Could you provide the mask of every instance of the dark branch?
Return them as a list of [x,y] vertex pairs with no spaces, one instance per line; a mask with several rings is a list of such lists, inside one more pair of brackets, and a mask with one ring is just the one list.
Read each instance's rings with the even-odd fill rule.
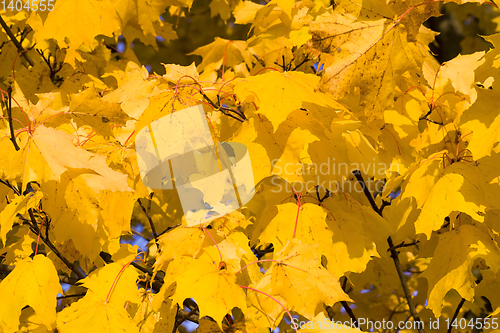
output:
[[451,333],[452,332],[453,324],[457,318],[460,311],[462,307],[466,300],[463,298],[462,298],[455,311],[450,323],[450,325],[448,328],[447,333]]
[[35,65],[34,61],[24,52],[22,51],[25,51],[23,47],[19,41],[16,38],[6,23],[3,19],[1,15],[0,16],[0,24],[16,47],[18,51],[32,67],[33,66]]
[[158,252],[162,252],[161,251],[159,244],[158,237],[159,236],[156,231],[153,221],[149,213],[149,210],[146,209],[142,203],[140,199],[138,199],[138,202],[142,210],[145,214],[146,215],[152,230],[152,231],[155,241],[158,251]]
[[388,252],[398,249],[398,248],[407,247],[413,246],[419,243],[419,241],[417,240],[410,243],[405,243],[404,241],[399,244],[394,246],[393,248],[390,248],[386,251]]
[[[356,317],[353,312],[349,305],[346,301],[340,301],[341,305],[342,305],[346,312],[349,316],[354,324],[354,327],[359,327],[359,324]],[[345,289],[347,284],[347,277],[344,276],[344,281],[342,287],[342,288],[345,293]]]
[[57,300],[59,300],[67,298],[78,297],[82,297],[86,295],[86,292],[84,292],[82,293],[70,295],[66,295],[60,296],[57,297]]
[[[414,321],[420,323],[421,321],[415,306],[413,302],[413,299],[406,280],[403,269],[393,242],[390,235],[387,240],[389,247],[389,251],[391,252],[391,256],[394,262],[399,278],[400,279],[409,308],[411,316],[413,317]],[[360,171],[356,170],[353,173],[358,181],[362,187],[365,195],[370,203],[374,211],[378,213],[382,217],[382,212],[377,206],[375,202],[373,197],[369,191],[361,174]],[[424,333],[424,331],[419,325],[418,332],[420,333]]]
[[7,103],[7,113],[10,130],[11,138],[10,138],[17,152],[21,149],[20,148],[17,144],[15,137],[14,129],[13,125],[12,116],[12,88],[9,84],[9,86],[7,89],[8,96]]
[[7,179],[6,181],[0,179],[0,183],[1,183],[12,189],[15,193],[16,195],[20,196],[21,194],[18,188],[17,188],[11,184],[10,183]]
[[31,219],[30,228],[31,228],[33,232],[40,235],[40,239],[53,251],[55,255],[61,259],[66,266],[80,279],[82,279],[86,277],[70,262],[60,253],[50,241],[50,240],[41,235],[36,219],[33,213],[33,209],[31,207],[28,211],[29,214]]
[[[412,296],[407,283],[405,277],[398,255],[398,252],[394,249],[394,245],[391,236],[387,240],[390,249],[391,255],[395,264],[398,275],[401,282],[408,305],[412,316],[415,322],[420,323],[421,321],[415,306],[413,302]],[[423,333],[424,331],[419,324],[418,329],[418,333]]]
[[382,216],[382,212],[381,211],[377,206],[372,195],[367,187],[363,178],[359,170],[354,170],[353,173],[359,183],[362,187],[363,191],[369,202],[373,210],[379,214],[381,216]]

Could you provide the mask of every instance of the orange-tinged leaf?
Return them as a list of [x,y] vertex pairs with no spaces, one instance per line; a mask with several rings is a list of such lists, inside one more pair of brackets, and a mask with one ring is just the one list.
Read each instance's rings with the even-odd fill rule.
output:
[[16,268],[4,279],[0,283],[0,292],[2,296],[0,303],[0,328],[3,328],[4,332],[15,332],[20,322],[19,317],[21,313],[21,309],[26,306],[32,307],[48,329],[52,329],[56,319],[57,294],[62,292],[57,272],[53,264],[49,259],[42,255],[37,255],[33,259],[29,259],[17,264]]
[[439,236],[439,242],[432,259],[428,267],[421,276],[426,278],[429,284],[428,299],[429,306],[438,318],[441,314],[444,297],[449,290],[454,289],[466,300],[472,301],[476,279],[471,272],[472,267],[476,259],[480,258],[484,259],[494,274],[500,269],[500,251],[487,232],[479,226],[467,225],[461,225],[458,230],[454,230]]
[[318,254],[318,244],[307,244],[302,242],[297,239],[292,239],[283,249],[282,251],[276,254],[275,261],[266,273],[266,275],[271,275],[272,295],[280,295],[286,300],[289,311],[295,310],[306,317],[311,318],[315,315],[317,304],[324,303],[328,305],[332,305],[339,301],[353,301],[342,290],[337,277],[333,275],[321,265],[321,258]]
[[194,298],[200,310],[200,317],[206,316],[210,316],[220,324],[223,320],[223,317],[235,307],[243,311],[246,311],[246,298],[242,288],[236,284],[236,276],[232,273],[225,269],[218,270],[219,258],[212,258],[218,262],[211,262],[199,259],[195,259],[188,257],[182,257],[181,259],[173,261],[168,267],[166,274],[165,281],[173,279],[177,282],[177,288],[173,297],[173,303],[182,304],[185,298]]

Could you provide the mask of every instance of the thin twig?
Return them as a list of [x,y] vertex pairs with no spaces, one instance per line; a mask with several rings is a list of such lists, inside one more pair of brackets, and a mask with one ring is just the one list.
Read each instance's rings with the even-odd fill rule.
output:
[[[402,268],[401,263],[398,256],[398,252],[394,249],[394,245],[391,237],[388,237],[387,241],[391,249],[392,247],[391,253],[391,257],[392,257],[405,295],[411,314],[413,318],[415,323],[421,323],[421,321],[415,306],[413,302],[413,299],[407,283],[405,277],[404,272]],[[418,327],[418,332],[423,333],[424,331],[420,324]]]
[[12,189],[15,193],[16,195],[20,196],[21,194],[18,188],[17,188],[11,184],[10,183],[7,179],[6,181],[0,179],[0,183],[1,183]]
[[179,326],[186,320],[194,314],[198,310],[196,309],[192,309],[191,311],[186,313],[181,317],[175,321],[174,327],[172,331],[174,333],[177,331],[178,326]]
[[148,209],[147,211],[140,199],[138,199],[138,202],[141,208],[147,217],[148,220],[151,227],[152,231],[155,241],[158,251],[159,252],[161,252],[160,245],[159,247],[158,235],[155,228],[153,221],[150,215]]
[[86,292],[83,292],[83,293],[68,295],[59,296],[58,295],[57,300],[59,300],[67,298],[78,297],[82,297],[86,295]]
[[[413,302],[413,299],[406,280],[403,269],[393,242],[390,235],[387,240],[391,254],[391,258],[393,259],[405,296],[411,315],[416,323],[421,323],[421,321],[415,306]],[[368,189],[362,176],[359,170],[352,172],[362,187],[365,195],[370,203],[374,211],[382,217],[382,212],[377,206],[375,202],[373,197]],[[425,333],[421,325],[418,325],[418,333]]]
[[416,240],[410,243],[405,243],[404,241],[399,244],[394,246],[393,248],[390,248],[386,251],[388,252],[398,249],[398,248],[407,247],[413,246],[419,243],[419,242],[420,241]]
[[12,117],[12,88],[9,84],[9,86],[7,89],[8,98],[7,101],[7,113],[10,130],[11,138],[10,138],[17,152],[21,149],[20,148],[17,144],[14,131]]
[[[40,239],[53,251],[55,255],[61,259],[66,266],[80,279],[84,279],[85,277],[82,273],[59,252],[51,242],[40,234]],[[36,219],[33,213],[33,209],[31,207],[28,211],[29,214],[31,219],[31,223],[30,226],[35,233],[39,235],[39,230]]]
[[381,212],[377,205],[376,204],[372,195],[367,187],[365,182],[359,170],[356,170],[352,172],[362,187],[363,191],[371,206],[374,211],[381,216],[382,216]]
[[448,328],[447,333],[451,333],[452,332],[453,324],[457,318],[460,311],[462,307],[466,300],[463,297],[462,299],[458,305],[451,320],[450,325]]
[[21,44],[16,38],[6,23],[3,19],[1,15],[0,16],[0,24],[3,28],[16,47],[18,51],[32,67],[33,66],[35,65],[34,61],[24,52],[25,50]]
[[[359,327],[359,324],[356,317],[353,312],[349,305],[346,301],[340,301],[341,305],[342,305],[346,312],[349,316],[354,324],[354,327]],[[345,293],[345,289],[347,284],[347,277],[344,276],[344,281],[342,287],[342,289]]]

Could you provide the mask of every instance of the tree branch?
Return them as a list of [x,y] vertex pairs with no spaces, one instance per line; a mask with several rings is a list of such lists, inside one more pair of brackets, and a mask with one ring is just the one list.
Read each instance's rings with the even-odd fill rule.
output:
[[[398,255],[398,252],[394,249],[394,245],[391,237],[388,237],[387,241],[389,245],[390,251],[400,280],[404,291],[405,297],[407,301],[411,314],[415,322],[421,322],[419,315],[413,302],[412,296],[405,278],[404,272],[401,265]],[[424,331],[419,324],[418,329],[418,333],[423,333]]]
[[387,252],[398,249],[398,248],[407,247],[413,246],[419,243],[419,242],[420,241],[416,240],[410,243],[405,243],[404,241],[399,244],[394,246],[394,247],[388,249]]
[[364,180],[359,170],[356,170],[352,172],[362,187],[363,191],[371,206],[374,211],[381,216],[382,216],[382,212],[381,211],[377,206],[373,197],[366,185]]
[[7,101],[7,111],[8,121],[10,129],[11,138],[10,138],[17,152],[18,150],[19,152],[20,148],[15,140],[15,136],[14,129],[12,119],[12,88],[9,84],[9,86],[7,89],[8,98]]
[[23,52],[25,51],[23,47],[19,41],[16,38],[6,23],[3,19],[1,15],[0,16],[0,24],[16,47],[18,51],[32,67],[33,66],[35,65],[34,61],[25,53]]
[[30,215],[31,221],[30,227],[35,233],[40,235],[40,239],[53,251],[55,255],[61,259],[66,266],[80,279],[84,279],[85,277],[79,270],[60,253],[50,241],[50,240],[41,235],[36,219],[33,213],[33,209],[31,207],[28,211],[29,215]]
[[[353,322],[355,326],[353,327],[359,327],[359,324],[356,317],[353,312],[349,305],[346,301],[340,301],[341,304]],[[347,277],[344,276],[344,281],[342,287],[343,291],[345,292],[346,287],[347,283]]]
[[461,309],[466,300],[463,298],[462,298],[455,311],[450,323],[450,325],[448,328],[447,333],[451,333],[452,331],[454,321],[456,320]]
[[159,245],[158,236],[153,221],[149,213],[149,210],[146,210],[146,209],[139,198],[138,201],[138,202],[141,208],[147,217],[148,220],[151,227],[155,242],[159,253],[161,250]]
[[[387,240],[391,254],[393,260],[406,298],[410,312],[410,313],[414,320],[414,322],[421,322],[419,315],[413,302],[412,296],[407,283],[400,261],[391,236],[389,236]],[[372,195],[371,195],[359,170],[352,172],[362,187],[364,193],[371,205],[374,211],[378,213],[382,217],[382,212],[377,206]],[[423,329],[419,324],[418,329],[418,333],[424,333]]]

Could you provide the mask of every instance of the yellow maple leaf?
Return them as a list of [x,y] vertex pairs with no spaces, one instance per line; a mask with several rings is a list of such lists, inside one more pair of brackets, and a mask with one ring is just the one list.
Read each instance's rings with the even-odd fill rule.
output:
[[272,295],[279,295],[285,299],[287,303],[289,311],[296,311],[308,318],[314,317],[316,310],[317,304],[323,303],[331,305],[339,301],[352,301],[346,293],[342,290],[337,278],[321,265],[321,259],[318,253],[318,244],[306,244],[297,239],[292,239],[283,249],[282,251],[276,254],[275,260],[265,275],[271,275],[271,281]]
[[[294,235],[295,231],[295,237],[305,243],[318,244],[330,244],[333,236],[325,221],[327,213],[325,209],[315,204],[310,203],[302,204],[301,209],[296,203],[285,203],[274,207],[262,214],[256,225],[253,233],[252,242],[256,242],[258,240],[263,243],[272,243],[276,252],[280,252],[283,248]],[[320,252],[324,251],[322,246]],[[295,230],[296,219],[297,225]]]
[[25,196],[19,196],[11,200],[11,201],[0,213],[0,240],[2,240],[4,247],[6,244],[6,237],[17,217],[17,214],[26,214],[29,208],[35,208],[40,198],[37,199],[37,195],[31,193]]
[[270,71],[263,74],[235,80],[235,92],[238,96],[240,100],[254,101],[258,106],[258,111],[251,112],[265,115],[271,122],[275,132],[278,127],[289,115],[293,111],[302,108],[310,111],[319,116],[326,108],[330,107],[331,102],[325,95],[318,93],[314,90],[320,79],[318,76],[301,72],[289,72],[281,73],[274,71]]
[[238,307],[241,311],[246,311],[246,299],[245,294],[242,289],[236,283],[236,276],[231,272],[225,269],[219,270],[217,263],[199,259],[195,259],[188,257],[183,257],[170,263],[166,271],[165,281],[177,281],[177,287],[173,299],[174,303],[181,304],[187,298],[194,298],[200,310],[200,316],[209,316],[221,324],[225,315],[230,312],[234,307]]
[[22,307],[29,306],[33,308],[45,326],[49,329],[53,328],[56,318],[57,294],[62,293],[62,289],[59,283],[57,272],[51,260],[42,255],[38,255],[31,259],[27,259],[17,264],[15,269],[4,279],[0,283],[0,292],[2,296],[0,303],[0,327],[6,332],[15,332],[20,322],[19,318]]
[[[112,36],[120,27],[120,23],[118,15],[113,5],[110,0],[59,0],[53,6],[53,10],[49,9],[49,13],[43,23],[37,11],[32,11],[28,21],[35,31],[34,39],[38,42],[42,42],[49,39],[56,39],[60,47],[68,47],[73,50],[77,49],[82,45],[92,46],[94,43],[94,38],[98,35]],[[83,61],[81,55],[75,52],[67,53],[65,61],[75,67],[75,59]]]
[[57,321],[57,328],[60,333],[83,333],[92,332],[99,333],[112,332],[135,333],[139,333],[139,330],[123,306],[113,303],[108,303],[101,299],[84,297],[84,298],[64,309],[58,314]]
[[169,249],[161,252],[158,256],[155,263],[155,269],[160,269],[172,260],[184,256],[196,257],[196,255],[201,249],[205,236],[203,229],[197,226],[193,227],[188,227],[182,226],[172,230],[158,238],[160,249]]
[[455,163],[446,167],[441,178],[439,178],[433,186],[426,199],[421,212],[415,224],[415,229],[416,233],[424,233],[429,239],[433,230],[437,230],[444,224],[444,218],[448,216],[453,212],[462,212],[467,214],[477,221],[484,221],[484,217],[486,208],[492,208],[488,195],[489,190],[486,180],[482,177],[478,168],[465,163]]
[[313,46],[323,52],[321,58],[325,68],[321,84],[321,91],[332,93],[336,98],[341,98],[353,92],[354,86],[360,89],[361,103],[369,120],[380,119],[384,110],[391,104],[395,77],[410,69],[418,71],[422,61],[419,51],[413,41],[421,24],[431,15],[439,15],[437,3],[430,3],[412,10],[417,11],[422,15],[401,15],[413,5],[408,1],[402,2],[392,2],[390,7],[385,1],[376,1],[346,0],[337,2],[336,7],[330,16],[310,23],[310,32],[313,37]]
[[454,230],[439,236],[439,242],[432,259],[428,267],[421,276],[426,278],[429,284],[428,295],[428,306],[434,313],[437,318],[441,315],[443,299],[449,290],[454,289],[459,292],[462,297],[472,302],[476,278],[471,273],[472,265],[477,258],[483,258],[494,274],[500,269],[500,252],[497,246],[491,239],[487,231],[483,228],[479,226],[467,225],[461,225],[458,230]]

